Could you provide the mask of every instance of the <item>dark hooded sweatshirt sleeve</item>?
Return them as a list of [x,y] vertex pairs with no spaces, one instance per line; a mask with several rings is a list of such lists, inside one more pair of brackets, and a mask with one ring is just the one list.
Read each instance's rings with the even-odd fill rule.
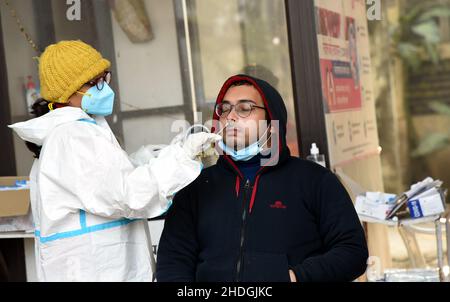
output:
[[158,282],[191,282],[195,281],[196,267],[197,263],[198,245],[195,230],[196,226],[194,212],[195,214],[190,185],[176,194],[172,205],[167,214],[163,232],[160,239],[157,255],[157,265],[156,278]]
[[316,201],[311,206],[317,220],[317,225],[326,251],[320,255],[307,258],[300,264],[293,268],[299,282],[350,281],[354,280],[365,272],[368,253],[364,232],[347,191],[333,173],[329,172],[323,175],[316,191],[315,198],[311,199]]

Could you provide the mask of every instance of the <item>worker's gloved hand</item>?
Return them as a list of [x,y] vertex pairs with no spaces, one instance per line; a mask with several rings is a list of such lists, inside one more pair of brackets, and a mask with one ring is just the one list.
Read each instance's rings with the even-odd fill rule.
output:
[[148,145],[142,146],[135,152],[129,155],[129,157],[134,166],[139,166],[143,165],[148,164],[151,159],[158,157],[159,152],[164,148],[167,146],[165,145],[152,145]]
[[187,155],[192,159],[194,159],[203,152],[214,146],[212,144],[222,139],[223,138],[219,135],[213,133],[201,132],[197,133],[191,134],[187,137],[182,146]]

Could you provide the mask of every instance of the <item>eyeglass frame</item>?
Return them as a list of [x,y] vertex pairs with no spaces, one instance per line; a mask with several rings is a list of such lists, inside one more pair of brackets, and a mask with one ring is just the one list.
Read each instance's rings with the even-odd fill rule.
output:
[[[111,71],[105,71],[102,76],[99,77],[84,84],[86,85],[90,85],[91,87],[96,86],[99,91],[100,91],[103,89],[105,81],[109,86],[109,83],[111,83],[112,73]],[[100,87],[99,88],[99,83],[101,79],[102,86]],[[109,75],[109,80],[107,80],[107,78]]]
[[[266,110],[266,107],[259,106],[255,104],[254,103],[253,101],[249,100],[240,100],[237,104],[233,105],[229,103],[222,103],[224,102],[215,105],[214,112],[221,118],[226,118],[233,110],[234,109],[237,115],[242,118],[246,118],[250,116],[256,107],[257,108],[265,110]],[[242,104],[246,104],[250,105],[251,109],[248,115],[246,116],[241,116],[241,114],[237,111],[236,111],[235,107],[240,105]],[[224,104],[230,106],[230,110],[229,111],[225,116],[221,115],[217,112],[219,104],[223,106]]]

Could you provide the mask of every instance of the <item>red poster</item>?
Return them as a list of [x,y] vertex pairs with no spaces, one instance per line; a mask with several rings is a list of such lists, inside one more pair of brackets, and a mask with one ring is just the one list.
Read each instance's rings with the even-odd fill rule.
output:
[[321,46],[323,51],[324,56],[320,59],[321,68],[323,99],[326,113],[354,110],[361,108],[361,95],[359,65],[356,34],[355,20],[350,17],[345,17],[338,13],[322,8],[316,8],[318,32],[324,39]]
[[326,113],[330,113],[334,112],[361,109],[361,93],[358,75],[352,68],[350,62],[337,61],[322,59],[320,61],[321,68],[322,82],[323,99]]

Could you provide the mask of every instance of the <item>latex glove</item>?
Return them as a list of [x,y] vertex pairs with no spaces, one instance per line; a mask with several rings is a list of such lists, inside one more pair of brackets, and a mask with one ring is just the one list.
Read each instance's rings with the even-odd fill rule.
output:
[[201,132],[197,133],[191,134],[187,137],[182,146],[187,155],[192,159],[194,159],[203,152],[207,150],[212,147],[212,143],[217,142],[223,138],[219,135],[213,133]]
[[151,159],[157,157],[158,157],[159,152],[167,145],[147,145],[139,148],[136,152],[132,153],[129,157],[132,163],[136,166],[145,165],[143,164],[148,164]]

